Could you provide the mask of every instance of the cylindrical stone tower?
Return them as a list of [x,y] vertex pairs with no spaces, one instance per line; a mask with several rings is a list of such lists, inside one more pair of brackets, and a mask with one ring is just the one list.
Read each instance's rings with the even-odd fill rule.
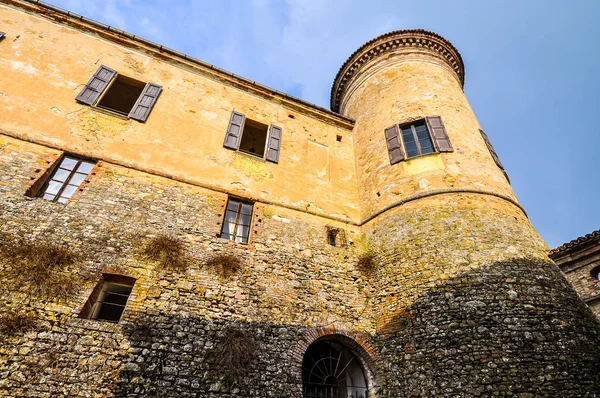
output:
[[474,396],[567,397],[600,396],[600,324],[580,300],[557,268],[546,256],[548,248],[529,222],[525,212],[516,200],[506,176],[493,155],[463,92],[464,68],[460,54],[447,40],[433,33],[421,30],[404,30],[382,35],[359,48],[342,67],[334,82],[331,99],[332,109],[356,120],[353,136],[365,234],[370,246],[375,246],[377,271],[370,281],[378,292],[374,312],[384,365],[379,371],[381,390],[395,396]]

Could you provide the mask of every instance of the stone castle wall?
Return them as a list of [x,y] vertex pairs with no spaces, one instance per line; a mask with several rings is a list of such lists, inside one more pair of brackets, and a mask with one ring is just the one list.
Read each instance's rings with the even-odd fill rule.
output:
[[[260,354],[247,377],[248,385],[236,384],[240,396],[293,396],[301,389],[300,366],[294,352],[306,333],[332,324],[343,330],[373,334],[376,329],[366,314],[370,312],[369,300],[372,295],[368,283],[354,265],[355,255],[351,249],[327,245],[326,226],[335,226],[316,217],[278,207],[255,205],[252,245],[241,245],[217,238],[227,195],[103,162],[98,164],[82,190],[65,206],[24,195],[33,178],[59,155],[58,151],[3,136],[0,140],[0,189],[3,204],[0,219],[2,239],[53,242],[67,247],[80,258],[72,272],[96,275],[91,279],[78,282],[76,295],[66,302],[53,300],[46,302],[30,298],[9,280],[3,279],[2,307],[36,312],[43,320],[38,329],[25,335],[3,339],[0,348],[0,396],[44,396],[44,392],[59,391],[66,396],[105,396],[154,390],[169,396],[231,396],[226,374],[216,364],[212,350],[227,327],[243,330],[255,337]],[[121,325],[77,318],[102,272],[122,274],[134,277],[136,282]],[[174,234],[185,241],[189,271],[181,273],[165,272],[141,253],[150,236],[166,231]],[[215,253],[232,253],[243,262],[242,271],[225,279],[205,264]],[[152,330],[149,336],[127,330],[144,323]]]
[[[368,78],[358,72],[341,110],[357,122],[202,66],[154,52],[130,38],[108,32],[21,0],[0,0],[0,20],[9,27],[8,40],[0,41],[0,113],[0,148],[0,236],[2,243],[35,242],[60,244],[78,257],[67,273],[76,276],[75,293],[66,299],[39,299],[11,280],[13,261],[0,260],[0,306],[35,314],[40,322],[28,332],[0,339],[0,396],[302,397],[302,356],[311,343],[326,335],[347,346],[366,367],[371,397],[444,396],[600,397],[599,365],[600,326],[546,255],[547,247],[526,218],[501,170],[494,163],[478,131],[478,124],[460,88],[461,76],[425,49],[396,64],[394,56],[365,66]],[[100,63],[124,74],[163,85],[164,90],[146,124],[119,118],[76,103],[74,97]],[[441,114],[456,151],[419,157],[390,167],[382,131],[390,124]],[[280,164],[270,164],[221,147],[231,111],[240,110],[251,118],[283,127]],[[27,196],[28,190],[64,152],[98,159],[95,169],[66,206]],[[103,272],[136,278],[122,321],[118,325],[79,317]],[[229,194],[255,202],[249,245],[236,244],[218,237]],[[142,253],[152,237],[167,231],[185,244],[185,271],[166,271]],[[235,375],[220,362],[229,330],[248,338],[250,361]],[[243,264],[239,271],[226,277],[209,266],[211,258],[226,252]],[[329,227],[344,230],[348,245],[334,248],[326,241]],[[364,259],[370,260],[367,269],[358,265]]]

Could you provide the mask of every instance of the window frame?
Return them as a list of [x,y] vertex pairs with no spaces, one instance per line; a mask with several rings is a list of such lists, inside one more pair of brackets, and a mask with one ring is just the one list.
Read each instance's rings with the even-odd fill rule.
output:
[[[220,233],[219,232],[219,237],[226,240],[245,245],[249,244],[250,240],[252,222],[254,214],[254,203],[246,200],[235,197],[229,197],[226,204]],[[242,209],[243,205],[249,205],[251,209],[249,216],[249,220],[247,236],[245,238],[245,242],[236,240],[239,225],[244,226],[240,221],[242,214]],[[234,223],[234,229],[232,232],[224,233],[224,229],[227,222],[227,214],[229,210],[229,204],[232,202],[237,202],[238,206],[236,212],[236,217]],[[224,234],[229,235],[229,238],[224,238],[223,236]],[[244,239],[243,235],[240,236]]]
[[[148,122],[147,121],[155,106],[163,90],[163,86],[147,81],[145,82],[118,72],[111,68],[101,64],[99,67],[84,86],[75,99],[79,103],[88,106],[100,112],[104,112],[113,116],[120,117],[126,120],[132,119],[142,123]],[[103,106],[99,106],[115,83],[120,80],[131,86],[143,86],[133,105],[127,114],[123,111]]]
[[591,277],[597,281],[600,281],[600,265],[597,265],[590,270],[590,273]]
[[[273,125],[263,123],[256,120],[245,117],[244,121],[241,128],[239,144],[236,151],[253,157],[265,161],[269,147],[269,141],[271,134],[271,126]],[[241,148],[244,137],[244,132],[248,123],[246,123],[250,120],[250,127],[257,129],[257,127],[251,125],[261,125],[266,127],[265,137],[263,151],[262,155],[248,151]]]
[[[111,80],[98,98],[91,107],[97,109],[128,119],[130,119],[129,116],[137,104],[139,100],[142,96],[144,92],[144,88],[147,83],[125,75],[118,72],[116,72],[114,76]],[[138,96],[135,103],[132,106],[129,112],[125,113],[108,107],[102,106],[100,104],[104,98],[108,93],[117,80],[121,75],[123,78],[133,80],[142,84],[143,85],[142,90]]]
[[[440,152],[437,147],[434,139],[428,125],[426,118],[422,118],[409,122],[398,124],[399,135],[405,155],[405,160],[411,159]],[[422,151],[421,143],[419,140],[416,130],[415,125],[422,125],[424,126],[429,138],[430,144],[431,142],[432,152],[424,153]],[[412,135],[418,150],[419,154],[413,156],[409,156],[409,152],[407,149],[404,138],[403,129],[410,128]]]
[[[43,181],[40,187],[33,196],[38,197],[50,202],[65,204],[69,201],[78,189],[80,189],[82,183],[88,179],[97,164],[96,160],[83,158],[69,154],[63,154],[55,163],[55,165],[49,169],[47,174],[41,177]],[[76,174],[85,174],[77,171],[83,162],[85,162],[92,165],[90,171],[86,174],[84,179],[77,186],[69,184]],[[46,191],[52,181],[59,182],[61,186],[52,199],[43,198],[47,193]],[[71,170],[68,170],[60,167],[63,162],[67,157],[76,161],[76,163]],[[67,188],[69,186],[75,186],[75,191],[67,198],[65,202],[60,202],[63,193]],[[59,170],[64,170],[69,172],[67,178],[62,182],[54,179],[54,178]]]
[[[136,279],[128,276],[115,274],[103,274],[102,278],[96,285],[87,300],[79,315],[80,318],[118,324],[122,318],[126,310],[128,302],[132,295],[135,287]],[[109,294],[120,296],[127,297],[124,304],[106,303],[103,301],[106,295],[107,288],[109,284],[129,287],[130,289],[129,293],[127,294],[113,292]],[[99,318],[95,314],[101,311],[102,306],[99,307],[100,304],[105,305],[123,307],[118,320],[114,320]]]

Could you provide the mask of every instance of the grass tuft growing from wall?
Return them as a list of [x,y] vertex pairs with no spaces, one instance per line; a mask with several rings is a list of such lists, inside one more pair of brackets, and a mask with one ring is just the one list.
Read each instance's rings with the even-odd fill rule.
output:
[[212,256],[207,260],[206,265],[212,270],[222,277],[224,278],[228,278],[237,273],[241,270],[243,266],[243,262],[236,256],[232,254],[220,253]]
[[33,313],[20,312],[15,310],[9,310],[0,314],[0,335],[12,336],[25,333],[35,328],[37,324],[37,319]]
[[161,233],[151,238],[145,247],[144,254],[150,259],[158,262],[162,270],[181,272],[185,272],[188,268],[188,264],[185,259],[185,243],[179,238],[171,234]]
[[217,362],[225,373],[225,375],[235,379],[244,375],[247,371],[256,354],[257,349],[257,345],[255,340],[245,332],[234,328],[229,328],[225,330],[223,337],[215,348],[215,357],[218,358]]
[[11,240],[3,238],[0,244],[0,258],[9,266],[6,275],[10,283],[9,289],[20,290],[30,295],[52,299],[65,299],[72,295],[76,289],[77,276],[67,271],[67,267],[75,264],[76,256],[66,248],[57,244],[42,242],[31,242],[23,240]]

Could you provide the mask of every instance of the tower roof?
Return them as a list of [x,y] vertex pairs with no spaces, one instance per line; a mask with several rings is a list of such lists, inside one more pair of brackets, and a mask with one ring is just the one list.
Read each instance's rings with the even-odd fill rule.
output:
[[342,66],[338,72],[335,79],[331,90],[330,105],[332,111],[336,112],[340,112],[340,101],[347,87],[347,83],[360,69],[364,64],[376,58],[392,52],[402,47],[406,47],[425,48],[438,53],[456,73],[460,80],[460,84],[464,86],[464,77],[465,73],[464,66],[461,55],[455,47],[447,40],[438,34],[422,29],[413,29],[411,30],[397,30],[386,33],[375,38],[365,43],[352,54]]

